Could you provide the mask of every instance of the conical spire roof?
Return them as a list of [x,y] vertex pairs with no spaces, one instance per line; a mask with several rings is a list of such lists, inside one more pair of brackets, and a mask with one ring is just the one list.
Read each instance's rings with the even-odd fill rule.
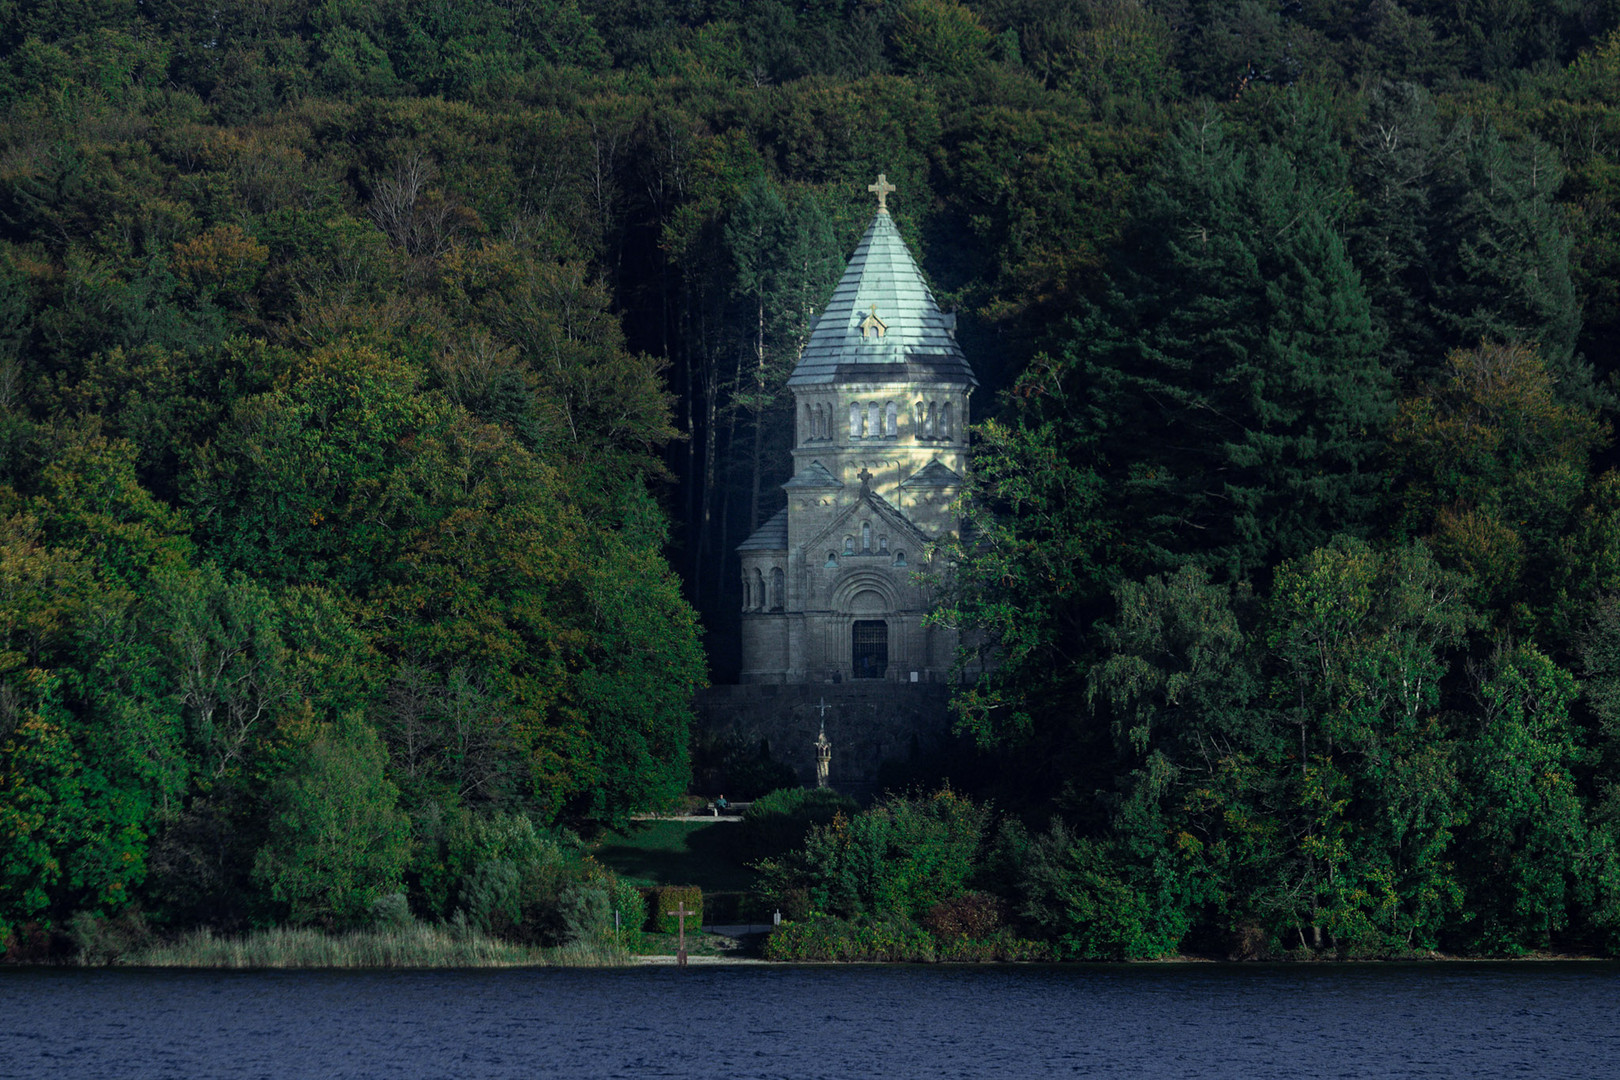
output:
[[855,382],[945,382],[978,385],[954,334],[954,317],[943,314],[885,207],[880,206],[824,311],[819,316],[787,386],[796,387]]

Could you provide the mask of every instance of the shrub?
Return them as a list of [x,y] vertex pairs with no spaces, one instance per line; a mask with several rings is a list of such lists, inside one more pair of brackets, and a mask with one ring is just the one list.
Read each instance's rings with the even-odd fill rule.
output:
[[1017,913],[1044,937],[1051,940],[1063,959],[1116,960],[1149,958],[1175,952],[1185,931],[1185,925],[1172,914],[1156,912],[1145,894],[1122,874],[1122,867],[1109,858],[1109,851],[1099,843],[1073,835],[1061,822],[1055,821],[1047,832],[1033,838],[1027,848],[1020,887],[1023,897]]
[[923,919],[923,925],[941,943],[963,940],[981,941],[991,938],[1004,922],[1001,900],[983,892],[968,892],[936,903]]
[[559,903],[563,945],[602,948],[620,947],[633,951],[641,947],[646,904],[639,890],[610,875],[604,875],[594,880],[572,883],[564,888]]
[[[527,815],[506,813],[476,814],[459,807],[448,810],[432,807],[418,821],[419,846],[413,868],[417,883],[416,908],[466,932],[531,945],[605,947],[615,941],[627,948],[638,947],[648,907],[640,891],[620,880],[589,855],[571,833],[537,827]],[[613,913],[618,911],[621,925],[615,939]]]
[[90,966],[111,965],[125,955],[148,945],[153,937],[139,910],[130,909],[115,917],[107,917],[84,911],[77,912],[69,922],[69,934],[77,951],[78,962]]
[[397,930],[407,928],[414,922],[405,893],[401,891],[387,894],[379,898],[373,903],[371,911],[371,923],[374,928],[382,930]]
[[897,918],[874,920],[846,920],[819,913],[796,923],[785,923],[766,939],[763,952],[766,959],[780,961],[897,961],[930,962],[939,959],[935,941],[920,927],[908,920]]
[[461,886],[462,904],[458,911],[472,928],[483,934],[505,937],[514,937],[522,921],[521,904],[521,877],[517,866],[508,860],[496,859],[478,863],[472,875]]
[[858,915],[896,916],[915,922],[939,901],[963,892],[975,866],[989,811],[945,787],[934,794],[897,797],[849,819],[838,813],[829,825],[812,827],[803,848],[776,860],[763,860],[758,864],[763,880],[763,892],[771,903],[784,903],[795,889],[806,890],[812,909],[850,919]]
[[256,857],[252,876],[285,909],[291,922],[298,925],[349,926],[364,922],[377,898],[398,889],[409,855],[408,820],[397,808],[398,791],[386,775],[386,753],[374,730],[357,719],[347,718],[339,725],[317,725],[289,751],[291,767],[270,791],[269,838]]
[[703,892],[698,886],[663,886],[652,890],[652,925],[655,932],[664,933],[676,933],[679,928],[679,919],[675,912],[683,904],[689,913],[686,925],[689,930],[695,930],[701,925],[703,906]]
[[829,825],[840,812],[849,817],[857,812],[857,804],[850,797],[828,789],[783,788],[762,796],[750,805],[734,833],[737,858],[745,862],[778,856],[803,844],[812,827]]
[[962,939],[938,944],[938,959],[943,962],[962,963],[1051,961],[1056,958],[1053,950],[1048,944],[1019,938],[1008,928],[1002,928],[983,940]]

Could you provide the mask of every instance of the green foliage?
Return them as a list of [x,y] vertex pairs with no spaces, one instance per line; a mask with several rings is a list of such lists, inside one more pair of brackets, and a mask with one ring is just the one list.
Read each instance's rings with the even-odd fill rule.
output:
[[1097,960],[1144,959],[1174,952],[1186,930],[1185,924],[1161,926],[1148,898],[1115,871],[1106,848],[1068,833],[1058,822],[1049,831],[1034,838],[1025,853],[1026,860],[1020,882],[1020,916],[1054,944],[1062,958]]
[[765,940],[764,953],[766,959],[789,962],[822,961],[934,962],[940,958],[937,943],[923,928],[905,919],[893,916],[884,919],[852,921],[817,913],[806,920],[784,923]]
[[862,914],[916,921],[938,902],[964,892],[975,870],[990,811],[946,787],[932,794],[895,797],[849,819],[838,813],[829,825],[812,827],[803,847],[778,859],[761,861],[762,890],[772,903],[793,905],[790,896],[803,891],[813,910],[846,918]]
[[1470,928],[1480,951],[1508,955],[1549,946],[1551,935],[1567,923],[1571,897],[1589,841],[1584,809],[1578,796],[1573,771],[1582,760],[1567,713],[1576,692],[1574,677],[1528,644],[1496,656],[1490,676],[1479,689],[1480,714],[1462,751],[1465,787],[1472,803],[1466,848],[1470,874],[1469,904],[1478,924]]
[[940,544],[947,560],[957,563],[940,607],[929,617],[963,632],[971,652],[960,661],[967,674],[991,668],[952,698],[959,725],[984,745],[1028,737],[1040,712],[1072,697],[1076,664],[1084,648],[1084,635],[1093,606],[1110,574],[1107,551],[1115,536],[1101,513],[1104,488],[1094,468],[1084,460],[1089,442],[1076,438],[1065,388],[1040,364],[1025,375],[1019,400],[1033,402],[1013,426],[992,421],[979,428],[979,448],[963,499],[964,529]]
[[1343,540],[1278,570],[1270,644],[1283,669],[1277,696],[1297,734],[1298,787],[1294,788],[1294,830],[1303,835],[1298,858],[1287,871],[1299,889],[1294,915],[1331,931],[1344,944],[1376,938],[1434,947],[1445,919],[1462,900],[1451,855],[1454,833],[1467,819],[1454,738],[1438,712],[1449,648],[1460,642],[1474,620],[1464,595],[1466,581],[1437,567],[1421,546],[1381,554],[1359,541]]
[[736,830],[735,849],[740,859],[747,862],[780,856],[804,843],[813,827],[829,827],[840,813],[847,819],[858,811],[854,800],[831,789],[789,787],[772,791],[757,798],[751,802]]
[[318,924],[331,928],[359,925],[367,919],[378,899],[398,890],[408,857],[408,822],[397,806],[397,789],[384,775],[385,753],[373,730],[352,720],[290,733],[289,765],[270,796],[271,817],[268,840],[256,859],[253,875],[273,899],[284,906],[289,920],[296,925]]
[[682,919],[676,913],[683,908],[687,913],[685,917],[688,930],[693,933],[702,925],[703,891],[699,886],[679,886],[669,885],[655,888],[648,893],[650,910],[649,917],[651,926],[654,932],[666,934],[678,933]]
[[1572,617],[1547,591],[1564,571],[1567,556],[1557,550],[1571,530],[1573,514],[1586,489],[1589,457],[1604,441],[1606,432],[1591,412],[1560,399],[1557,382],[1536,352],[1525,346],[1485,344],[1449,356],[1447,379],[1401,404],[1390,436],[1401,480],[1402,525],[1411,533],[1425,534],[1438,555],[1474,578],[1483,605],[1499,612],[1503,620],[1530,631],[1542,619],[1566,628]]
[[1239,580],[1254,578],[1275,561],[1310,550],[1336,531],[1365,529],[1381,484],[1372,469],[1379,431],[1392,410],[1392,381],[1377,359],[1380,342],[1362,284],[1332,219],[1342,177],[1337,151],[1301,152],[1321,141],[1328,119],[1312,101],[1286,102],[1283,137],[1250,149],[1242,146],[1217,115],[1183,123],[1168,141],[1158,173],[1143,192],[1132,223],[1132,248],[1104,302],[1084,323],[1065,360],[1071,396],[1087,402],[1117,532],[1130,522],[1134,561],[1147,568],[1197,561]]

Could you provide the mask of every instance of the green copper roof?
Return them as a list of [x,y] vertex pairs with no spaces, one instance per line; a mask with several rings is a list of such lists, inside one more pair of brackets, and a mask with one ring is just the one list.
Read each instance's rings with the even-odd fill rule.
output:
[[788,511],[785,507],[769,519],[751,536],[735,548],[738,552],[756,550],[773,551],[786,550],[789,536],[788,527]]
[[842,489],[845,485],[818,461],[812,460],[804,470],[782,485],[784,489],[821,488]]
[[880,208],[853,254],[842,278],[817,321],[787,386],[798,387],[855,382],[945,382],[978,385],[954,334],[954,317],[943,314],[887,211]]
[[962,484],[962,477],[935,457],[924,468],[901,483],[900,488],[933,487],[946,487]]

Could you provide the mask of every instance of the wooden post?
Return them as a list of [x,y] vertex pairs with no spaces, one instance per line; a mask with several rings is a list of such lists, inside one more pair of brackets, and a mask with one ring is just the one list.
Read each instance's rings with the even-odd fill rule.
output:
[[684,936],[684,921],[686,917],[697,913],[685,909],[684,901],[679,901],[676,913],[678,917],[678,939],[677,962],[678,966],[683,967],[687,966],[687,955]]

